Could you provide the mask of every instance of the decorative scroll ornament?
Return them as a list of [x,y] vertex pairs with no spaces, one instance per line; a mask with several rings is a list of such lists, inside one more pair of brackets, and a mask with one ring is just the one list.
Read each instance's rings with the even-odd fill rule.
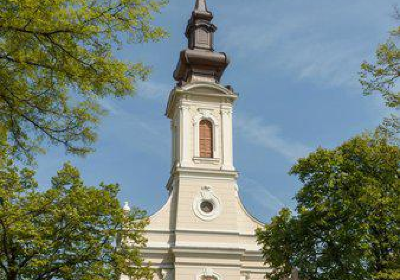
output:
[[196,126],[200,121],[205,119],[208,120],[212,121],[213,125],[217,127],[219,124],[218,120],[213,113],[213,110],[200,108],[202,109],[198,109],[198,113],[193,117],[193,125],[195,125]]
[[201,273],[197,275],[196,280],[210,280],[208,279],[217,280],[222,280],[221,276],[215,272],[212,268],[208,267],[205,267]]
[[161,279],[164,280],[172,280],[173,278],[173,271],[170,269],[161,269],[160,273],[161,275]]
[[194,199],[193,206],[193,211],[196,216],[201,219],[205,221],[209,221],[213,220],[219,216],[221,212],[222,207],[219,198],[215,195],[210,186],[204,186],[201,190],[199,195]]

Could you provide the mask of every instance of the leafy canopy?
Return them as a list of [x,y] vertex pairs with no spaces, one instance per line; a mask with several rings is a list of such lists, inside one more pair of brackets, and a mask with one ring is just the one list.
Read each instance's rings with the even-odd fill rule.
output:
[[334,150],[320,149],[301,160],[292,168],[291,174],[297,175],[304,186],[296,196],[298,215],[294,216],[289,209],[284,209],[263,229],[258,232],[258,242],[262,244],[265,260],[275,269],[267,275],[273,280],[277,280],[290,275],[294,267],[298,270],[300,279],[319,280],[335,279],[339,280],[400,279],[400,147],[389,145],[385,139],[372,139],[366,136],[357,136]]
[[98,99],[108,96],[121,97],[133,94],[135,81],[146,78],[150,70],[141,63],[128,63],[115,57],[112,50],[122,46],[123,42],[134,43],[142,43],[159,40],[167,35],[162,29],[152,25],[154,14],[159,12],[167,0],[0,0],[0,134],[5,135],[13,148],[14,155],[24,159],[32,160],[35,153],[44,152],[43,142],[64,145],[69,153],[83,155],[91,151],[90,145],[97,138],[94,129],[103,112],[97,103]]
[[[142,267],[142,260],[139,254],[139,249],[143,247],[146,241],[142,234],[144,228],[148,222],[142,211],[134,210],[130,213],[124,213],[117,198],[118,186],[102,184],[97,187],[85,186],[77,170],[67,163],[51,181],[53,188],[42,192],[34,178],[34,171],[27,169],[19,170],[7,156],[3,149],[0,154],[0,278],[10,280],[44,280],[48,279],[117,280],[121,273],[130,276],[134,279],[151,279],[151,271],[146,267]],[[119,235],[123,240],[129,240],[129,244],[116,239]],[[121,246],[116,246],[117,241]]]
[[[362,69],[360,81],[365,95],[380,94],[384,99],[387,106],[396,110],[396,113],[386,118],[378,130],[378,134],[382,135],[391,139],[398,144],[400,143],[399,135],[400,131],[400,120],[398,112],[400,109],[400,90],[399,86],[400,72],[400,51],[399,47],[400,27],[398,27],[392,31],[388,40],[377,48],[376,53],[376,59],[375,63],[364,62],[361,67]],[[395,14],[395,18],[400,21],[400,12],[396,7]]]

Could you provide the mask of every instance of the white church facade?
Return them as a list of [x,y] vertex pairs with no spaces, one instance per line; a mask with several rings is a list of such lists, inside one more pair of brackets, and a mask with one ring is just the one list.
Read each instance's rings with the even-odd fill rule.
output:
[[179,62],[173,75],[178,85],[170,92],[166,115],[171,120],[172,143],[172,159],[171,175],[166,187],[169,194],[169,199],[162,209],[151,217],[145,234],[148,239],[148,245],[142,252],[145,262],[155,269],[155,280],[263,280],[268,268],[264,264],[260,248],[256,240],[255,231],[264,225],[248,214],[239,198],[238,173],[234,166],[232,135],[233,107],[238,96],[230,86],[220,85],[220,79],[229,63],[228,57],[224,53],[214,52],[213,37],[216,28],[211,22],[214,16],[208,11],[205,0],[196,0],[195,8],[187,27],[188,48],[181,52]]

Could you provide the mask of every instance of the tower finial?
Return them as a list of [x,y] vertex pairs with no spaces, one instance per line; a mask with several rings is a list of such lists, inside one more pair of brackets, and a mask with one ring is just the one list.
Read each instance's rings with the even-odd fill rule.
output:
[[206,12],[208,12],[207,7],[206,0],[196,0],[195,9],[195,11]]
[[207,8],[206,0],[196,0],[194,9],[188,23],[185,34],[188,39],[188,49],[181,52],[180,60],[174,73],[174,78],[179,82],[187,82],[204,81],[219,82],[220,79],[225,69],[229,65],[229,60],[225,53],[218,53],[214,51],[214,34],[217,29],[217,27],[212,23],[213,15]]
[[203,20],[210,23],[213,18],[213,14],[209,11],[208,12],[206,0],[196,0],[196,1],[191,21],[199,20]]
[[213,50],[213,35],[216,30],[216,26],[212,24],[213,14],[207,10],[206,0],[196,0],[194,10],[190,19],[189,19],[186,31],[186,36],[188,39],[189,46],[188,44],[189,49],[194,49]]

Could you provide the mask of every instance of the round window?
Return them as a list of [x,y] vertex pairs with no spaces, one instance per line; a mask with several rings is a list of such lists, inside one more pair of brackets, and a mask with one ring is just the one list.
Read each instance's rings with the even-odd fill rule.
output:
[[201,211],[203,211],[205,213],[210,213],[214,210],[214,206],[212,202],[208,201],[203,201],[202,203],[201,201],[200,207]]
[[222,207],[221,203],[217,196],[213,192],[210,187],[203,187],[199,195],[194,198],[193,203],[193,211],[196,216],[204,221],[211,221],[220,215]]

